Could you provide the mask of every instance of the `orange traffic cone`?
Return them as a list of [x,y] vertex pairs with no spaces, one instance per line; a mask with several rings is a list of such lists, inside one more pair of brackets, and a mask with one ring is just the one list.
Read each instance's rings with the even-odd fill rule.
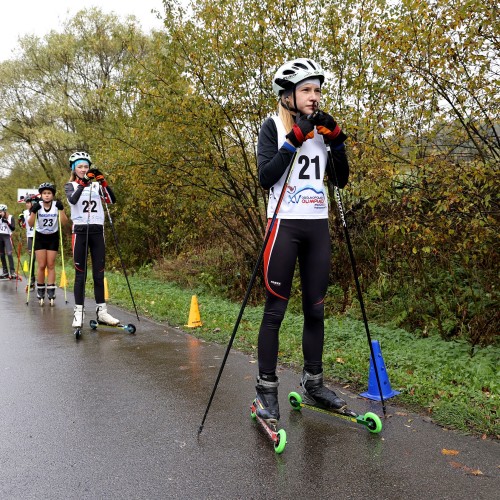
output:
[[200,317],[198,302],[196,295],[193,295],[191,300],[191,304],[188,322],[188,324],[184,326],[191,328],[194,328],[202,326],[202,323]]

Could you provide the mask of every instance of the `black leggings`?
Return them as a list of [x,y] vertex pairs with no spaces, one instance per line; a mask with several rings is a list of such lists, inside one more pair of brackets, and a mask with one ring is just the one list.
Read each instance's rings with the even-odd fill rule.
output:
[[[94,294],[96,303],[101,304],[105,302],[104,283],[105,255],[105,245],[103,229],[99,232],[89,232],[88,237],[88,249],[90,250],[94,285]],[[75,272],[74,290],[75,304],[80,305],[84,305],[84,296],[87,268],[87,255],[85,255],[86,239],[87,236],[85,232],[73,233],[73,239],[72,243]]]
[[322,357],[324,341],[324,299],[328,285],[331,254],[331,245],[327,219],[301,220],[280,219],[276,222],[265,250],[264,259],[264,275],[266,286],[266,301],[258,341],[258,350],[259,372],[263,374],[274,374],[276,370],[279,345],[279,330],[284,317],[290,295],[296,262],[298,258],[301,282],[302,304],[304,319],[302,345],[305,369],[312,373],[319,373],[322,369]]

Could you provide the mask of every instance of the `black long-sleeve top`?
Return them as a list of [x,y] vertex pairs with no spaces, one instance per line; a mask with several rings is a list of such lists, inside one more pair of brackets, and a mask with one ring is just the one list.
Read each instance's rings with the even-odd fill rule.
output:
[[[282,145],[278,145],[278,132],[275,121],[270,117],[264,121],[260,130],[258,140],[257,151],[259,182],[264,189],[270,189],[281,177],[291,162],[295,153]],[[327,161],[326,172],[330,181],[339,188],[343,188],[347,184],[349,175],[349,167],[344,144],[337,148],[331,147],[331,152],[335,171],[331,170],[330,162]]]

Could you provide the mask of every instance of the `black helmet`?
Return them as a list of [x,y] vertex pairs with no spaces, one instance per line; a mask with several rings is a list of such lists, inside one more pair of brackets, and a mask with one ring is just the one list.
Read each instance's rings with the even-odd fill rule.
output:
[[43,190],[48,190],[52,191],[53,195],[57,194],[56,193],[56,189],[54,185],[50,183],[43,183],[39,185],[38,192],[41,194]]

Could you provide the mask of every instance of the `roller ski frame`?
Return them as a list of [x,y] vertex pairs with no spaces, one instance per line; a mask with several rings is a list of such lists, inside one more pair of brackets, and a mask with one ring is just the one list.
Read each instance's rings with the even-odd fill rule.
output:
[[382,428],[382,423],[380,417],[374,413],[368,412],[363,415],[358,414],[355,412],[346,408],[340,411],[329,410],[316,406],[304,403],[301,395],[296,392],[289,392],[288,399],[290,404],[294,410],[299,411],[303,408],[338,417],[361,425],[367,428],[371,433],[376,434],[381,432]]
[[50,307],[54,307],[55,305],[55,292],[56,288],[55,285],[47,285],[46,287],[47,299]]
[[283,429],[277,429],[277,423],[267,421],[261,417],[257,413],[256,400],[254,400],[251,406],[251,418],[259,423],[273,443],[276,454],[281,454],[284,450],[287,443],[286,438],[286,431]]
[[95,330],[99,327],[115,328],[119,328],[124,330],[131,334],[135,334],[136,330],[136,329],[135,325],[131,324],[132,323],[126,324],[119,323],[116,325],[110,325],[106,323],[99,322],[98,320],[90,320],[89,324],[91,329]]
[[46,301],[47,300],[49,304],[50,307],[54,307],[55,305],[55,298],[47,298],[46,300],[45,296],[44,298],[39,298],[37,299],[40,306],[41,307],[43,307]]
[[22,277],[18,275],[16,276],[18,277],[10,277],[12,276],[1,278],[3,277],[0,277],[0,281],[8,281],[19,282],[23,281]]

